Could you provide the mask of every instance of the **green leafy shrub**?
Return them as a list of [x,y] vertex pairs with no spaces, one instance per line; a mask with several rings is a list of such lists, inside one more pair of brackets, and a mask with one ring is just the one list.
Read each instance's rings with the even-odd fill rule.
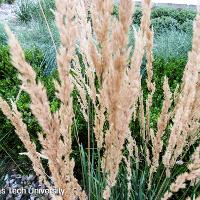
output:
[[19,21],[20,20],[21,22],[25,22],[25,23],[31,20],[32,16],[32,10],[35,9],[35,5],[31,2],[29,2],[26,0],[21,0],[18,7],[18,10],[16,10],[16,15]]
[[166,17],[170,17],[174,18],[173,15],[173,13],[177,11],[175,8],[165,7],[156,7],[154,8],[153,9],[151,15],[151,17],[152,19],[161,17],[165,16]]
[[[156,90],[153,97],[153,106],[151,112],[151,117],[152,121],[157,122],[157,120],[161,111],[163,99],[163,86],[165,75],[169,80],[169,84],[171,91],[175,92],[176,87],[180,85],[183,76],[183,72],[185,68],[185,66],[187,62],[187,58],[178,56],[176,57],[169,57],[166,59],[163,57],[155,56],[154,59],[153,65],[154,81],[156,86]],[[142,85],[145,99],[147,98],[148,92],[147,88],[146,87],[146,70],[143,76],[142,81]],[[152,128],[156,128],[157,124],[152,124]]]
[[[2,112],[0,110],[0,125],[1,123],[0,130],[0,159],[2,162],[0,168],[2,168],[1,173],[6,173],[5,164],[6,163],[10,162],[15,155],[18,148],[21,149],[22,145],[22,144],[15,134],[13,126],[12,126],[8,120],[6,120]],[[9,52],[8,47],[4,46],[1,45],[0,50],[0,95],[7,99],[13,99],[13,97],[17,95],[19,82],[17,79],[16,74],[16,70],[14,70],[11,64],[9,56]]]
[[[20,82],[17,76],[17,72],[11,63],[9,52],[9,47],[2,45],[0,45],[0,95],[4,98],[9,101],[15,101],[17,96],[19,92],[19,86]],[[1,123],[0,130],[0,160],[8,162],[9,159],[13,161],[13,157],[16,163],[20,157],[19,158],[18,153],[24,151],[23,145],[15,133],[14,129],[9,120],[6,119],[0,110],[0,125]],[[36,120],[33,116],[31,112],[29,107],[30,99],[26,93],[22,92],[19,97],[17,102],[18,108],[23,114],[24,121],[26,122],[32,138],[35,140],[37,139],[36,134],[40,129],[40,128]],[[37,49],[33,49],[31,50],[27,50],[25,54],[26,60],[33,66],[37,72],[39,78],[41,78],[48,90],[48,96],[52,102],[54,97],[52,89],[55,89],[51,86],[53,85],[52,79],[48,77],[44,77],[41,71],[41,68],[38,68],[43,60],[43,54]],[[20,165],[24,163],[24,161],[20,160]],[[3,172],[6,173],[6,170]]]
[[152,24],[153,28],[156,33],[164,31],[173,29],[178,30],[180,29],[180,25],[177,20],[171,17],[167,16],[163,16],[161,17],[152,19]]
[[139,25],[141,21],[142,13],[141,8],[137,7],[134,13],[133,19],[133,23]]
[[196,15],[196,11],[191,9],[175,9],[175,11],[171,13],[171,17],[172,17],[177,20],[180,24],[182,24],[188,20],[192,20],[192,21],[194,20]]
[[119,14],[119,10],[117,5],[114,5],[112,16],[113,15],[117,17]]
[[153,102],[154,102],[154,106],[160,106],[162,101],[163,91],[162,93],[163,89],[162,86],[164,81],[164,77],[167,76],[169,79],[169,85],[172,91],[174,91],[178,84],[180,84],[183,76],[183,72],[186,64],[187,62],[187,58],[183,57],[174,57],[168,58],[166,61],[164,58],[160,57],[155,57],[153,64],[154,79],[156,86],[156,92],[154,98],[155,98]]
[[185,21],[181,26],[181,30],[182,30],[187,33],[191,35],[192,35],[193,29],[193,21],[189,19]]
[[178,23],[182,24],[183,23],[188,20],[192,20],[193,21],[196,15],[196,11],[193,9],[179,8],[179,9],[167,7],[155,7],[152,11],[151,18],[153,19],[165,16],[166,17],[170,17],[178,21]]
[[[186,21],[191,20],[190,22],[192,22],[194,19],[196,15],[196,11],[193,9],[189,9],[183,8],[179,9],[168,7],[155,7],[152,9],[151,18],[152,19],[157,19],[158,21],[158,18],[169,19],[171,19],[172,23],[173,25],[176,19],[176,23],[180,24],[180,25],[185,23]],[[141,7],[136,7],[136,9],[133,18],[133,23],[139,25],[141,20],[142,12]],[[115,15],[118,15],[118,7],[116,6],[114,10]],[[174,20],[173,22],[172,20],[173,18]],[[170,20],[166,20],[168,21]]]

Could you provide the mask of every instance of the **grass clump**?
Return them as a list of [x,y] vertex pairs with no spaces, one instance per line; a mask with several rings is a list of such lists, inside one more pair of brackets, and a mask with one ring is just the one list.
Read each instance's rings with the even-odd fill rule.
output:
[[[39,179],[43,183],[49,188],[55,187],[65,190],[64,196],[55,197],[64,200],[73,199],[141,199],[163,200],[171,198],[177,200],[195,197],[199,195],[199,163],[200,159],[199,134],[200,128],[199,123],[200,115],[199,108],[200,82],[199,78],[200,50],[200,12],[194,22],[193,41],[186,32],[166,26],[168,37],[164,36],[162,31],[157,30],[154,42],[154,34],[151,28],[151,1],[144,0],[141,21],[138,30],[132,28],[133,4],[132,0],[120,1],[119,11],[113,10],[113,5],[110,0],[105,1],[97,0],[89,12],[82,1],[64,1],[56,3],[57,7],[55,17],[57,26],[60,33],[59,48],[56,52],[57,68],[55,80],[50,78],[45,81],[43,76],[38,76],[37,68],[32,67],[25,56],[19,43],[9,28],[6,28],[9,39],[9,44],[13,65],[19,72],[19,81],[23,92],[18,100],[10,103],[6,97],[7,91],[3,92],[4,98],[0,97],[0,105],[2,112],[12,123],[27,152],[23,154],[28,156]],[[32,134],[29,128],[29,120],[33,118],[38,129]],[[160,25],[167,24],[170,17],[165,15],[164,23]],[[141,79],[141,72],[144,66],[145,71]],[[36,60],[40,60],[37,65],[41,63],[40,54]],[[176,41],[177,47],[172,48]],[[177,18],[176,23],[182,21]],[[190,50],[188,58],[186,53]],[[163,42],[164,38],[170,39]],[[26,119],[27,109],[29,114]],[[130,27],[133,29],[131,34]],[[158,20],[155,24],[159,24]]]
[[[24,0],[19,4],[19,9],[16,13],[18,17],[18,22],[10,22],[10,24],[13,28],[13,30],[17,35],[24,49],[38,48],[42,51],[44,55],[44,59],[41,65],[44,63],[48,63],[48,67],[44,70],[44,74],[49,74],[55,69],[56,65],[56,50],[60,43],[59,39],[59,35],[54,21],[54,16],[53,11],[55,8],[55,1],[53,0],[48,1],[46,0],[40,2],[41,4],[37,2],[32,2]],[[29,41],[28,43],[25,41]]]
[[18,18],[18,20],[20,20],[22,22],[27,22],[31,20],[32,16],[32,12],[33,12],[35,8],[35,4],[32,2],[27,1],[25,0],[21,0],[19,5],[18,7],[18,11],[17,9],[16,14]]
[[27,23],[32,20],[36,21],[40,21],[44,22],[44,14],[48,20],[53,20],[54,18],[53,11],[55,8],[55,1],[53,0],[44,0],[39,2],[35,2],[26,0],[21,0],[18,4],[18,9],[16,10],[16,14],[17,16],[19,21]]

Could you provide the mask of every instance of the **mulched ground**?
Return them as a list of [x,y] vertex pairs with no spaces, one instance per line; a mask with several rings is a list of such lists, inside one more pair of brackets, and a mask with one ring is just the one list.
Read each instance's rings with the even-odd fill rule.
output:
[[37,177],[32,173],[25,175],[20,174],[14,169],[10,171],[4,176],[4,183],[2,188],[0,188],[0,199],[5,200],[49,200],[50,198],[48,194],[38,194],[37,191],[35,195],[34,192],[35,190],[42,189],[39,191],[43,191],[46,189],[44,185],[39,184]]

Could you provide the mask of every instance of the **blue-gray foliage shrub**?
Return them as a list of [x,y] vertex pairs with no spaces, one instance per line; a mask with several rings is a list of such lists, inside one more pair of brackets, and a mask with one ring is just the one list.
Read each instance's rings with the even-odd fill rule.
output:
[[183,31],[175,30],[167,30],[165,31],[155,35],[154,50],[154,55],[157,56],[164,58],[166,61],[168,58],[175,57],[183,57],[187,58],[188,51],[191,49],[192,39],[192,34],[189,34]]

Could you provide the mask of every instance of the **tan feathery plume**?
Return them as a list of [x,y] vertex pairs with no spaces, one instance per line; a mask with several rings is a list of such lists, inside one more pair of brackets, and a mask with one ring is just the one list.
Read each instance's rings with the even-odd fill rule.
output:
[[149,183],[149,190],[151,186],[151,177],[154,172],[156,172],[157,169],[159,165],[159,157],[163,147],[163,143],[162,138],[164,134],[170,118],[170,115],[169,110],[171,106],[172,100],[172,95],[168,84],[168,80],[165,76],[165,80],[163,85],[164,95],[164,100],[161,113],[157,123],[157,132],[153,140],[152,141],[153,146],[152,151],[153,156],[152,160],[152,164],[150,169],[150,173],[149,178],[150,176]]
[[40,181],[45,183],[46,185],[46,186],[50,187],[46,179],[45,173],[43,167],[40,162],[40,156],[39,158],[38,153],[36,150],[36,145],[32,142],[31,141],[27,128],[26,124],[23,122],[21,113],[18,111],[16,106],[13,102],[12,105],[12,110],[6,101],[4,101],[0,96],[0,107],[4,115],[11,121],[15,128],[15,130],[21,140],[24,144],[26,149],[27,149],[29,157],[32,162],[34,171],[35,171],[37,176],[38,176]]
[[[141,26],[140,24],[142,34],[145,39],[145,44],[147,63],[146,67],[147,71],[147,87],[150,93],[146,101],[146,117],[142,116],[141,115],[142,125],[141,129],[143,140],[144,138],[145,145],[144,149],[146,154],[146,160],[149,166],[151,165],[150,156],[150,152],[147,144],[150,139],[151,130],[150,129],[150,109],[152,105],[152,101],[153,95],[155,91],[155,85],[152,80],[153,76],[153,32],[150,27],[151,27],[151,22],[150,18],[151,14],[152,2],[148,0],[144,0],[143,2],[142,0],[142,11]],[[144,107],[143,102],[140,102],[140,105]],[[143,110],[143,114],[144,116],[144,112]]]
[[128,190],[128,198],[130,198],[132,186],[131,182],[132,176],[132,159],[134,152],[135,149],[136,161],[136,162],[138,161],[137,158],[138,158],[137,155],[137,150],[136,143],[131,134],[131,133],[130,131],[127,135],[127,140],[128,142],[127,147],[128,151],[129,155],[128,153],[128,158],[127,158],[124,156],[123,158],[126,164],[127,170],[127,178],[128,184],[127,182]]
[[189,132],[188,136],[189,134],[188,148],[196,142],[200,136],[199,134],[200,126],[199,120],[200,118],[200,100],[199,102],[200,94],[200,76],[199,76],[197,85],[196,86],[196,92],[195,101],[194,101],[191,113],[191,116],[190,117],[192,122],[191,123],[189,128]]
[[171,198],[172,194],[171,192],[166,192],[163,197],[163,198],[160,199],[163,200],[169,200],[167,199]]
[[153,97],[153,95],[155,91],[155,85],[152,81],[153,75],[153,40],[153,33],[150,29],[150,24],[149,26],[145,33],[146,35],[146,48],[147,64],[146,69],[147,67],[147,87],[150,93],[148,96],[146,104],[146,132],[147,140],[151,139],[150,138],[150,109],[152,105]]
[[178,102],[174,119],[174,122],[170,136],[168,144],[167,149],[163,158],[163,162],[166,168],[167,175],[170,176],[170,168],[173,167],[177,159],[181,154],[186,144],[186,140],[188,139],[189,125],[191,122],[191,117],[190,119],[192,109],[196,94],[196,86],[198,82],[198,74],[200,71],[200,47],[199,43],[200,37],[200,15],[198,14],[194,23],[194,29],[192,50],[189,54],[188,62],[184,73],[182,90],[181,97]]
[[[115,183],[115,179],[118,172],[119,165],[122,159],[122,154],[121,152],[126,135],[129,129],[128,126],[130,121],[133,108],[137,100],[140,89],[140,67],[144,52],[144,44],[142,30],[138,33],[136,41],[136,48],[131,63],[131,70],[128,69],[128,60],[129,56],[128,51],[128,33],[132,18],[132,9],[130,9],[133,5],[131,0],[120,2],[120,14],[119,21],[112,21],[112,31],[108,26],[111,22],[111,13],[113,5],[110,1],[99,1],[95,0],[92,5],[92,19],[95,39],[92,39],[91,34],[85,41],[89,48],[85,48],[84,51],[86,61],[84,61],[87,70],[94,67],[99,78],[100,82],[99,94],[95,94],[96,90],[92,89],[91,80],[89,80],[89,84],[78,86],[82,91],[80,93],[81,101],[84,102],[85,97],[81,97],[85,90],[86,94],[88,93],[92,99],[96,110],[94,131],[98,147],[101,149],[104,142],[104,135],[105,133],[105,148],[107,149],[103,158],[103,162],[102,166],[103,170],[109,174],[107,191],[104,192],[104,198],[109,198],[109,190]],[[108,119],[111,127],[104,133],[103,128],[105,121],[105,114],[106,110],[108,114]],[[121,112],[127,122],[124,126],[120,123],[124,120],[120,119]],[[119,158],[112,161],[112,158],[117,146],[117,156]],[[83,77],[76,80],[80,80],[84,84]],[[112,149],[111,140],[115,147]],[[93,100],[97,98],[98,104]],[[120,129],[119,133],[114,129]],[[126,100],[122,99],[129,95]],[[90,77],[94,77],[90,72]],[[80,83],[76,81],[76,85]],[[126,108],[126,112],[122,110]],[[112,166],[115,166],[114,171]],[[96,95],[91,96],[92,93]],[[118,96],[122,96],[119,99]],[[119,136],[115,136],[117,133]],[[127,10],[129,10],[128,15]]]
[[[109,69],[109,75],[106,83],[104,80],[105,85],[102,86],[108,89],[104,96],[104,101],[108,102],[106,107],[108,110],[110,127],[105,136],[105,153],[103,159],[102,169],[108,173],[108,184],[104,192],[104,199],[108,199],[110,194],[110,188],[115,185],[117,175],[119,167],[122,157],[122,150],[126,135],[128,133],[130,120],[136,103],[140,94],[141,84],[140,68],[144,52],[144,33],[140,30],[137,35],[136,41],[135,48],[131,61],[131,65],[130,69],[126,67],[126,72],[124,72],[122,66],[127,55],[122,53],[116,54],[118,48],[124,47],[123,43],[115,39],[113,42],[115,42],[113,46],[114,55],[118,56],[119,61],[114,58],[114,67]],[[123,30],[119,33],[121,34],[118,38],[123,38]],[[117,25],[118,30],[121,25]],[[114,32],[114,38],[117,38]],[[126,3],[126,1],[123,2]]]
[[44,88],[40,82],[36,83],[36,75],[34,71],[30,65],[25,61],[25,57],[23,51],[18,42],[7,26],[6,30],[9,37],[9,42],[11,54],[12,62],[15,67],[20,73],[19,78],[21,79],[22,83],[22,89],[26,91],[30,96],[32,100],[31,109],[38,121],[43,128],[45,132],[48,132],[48,127],[51,120],[51,116],[50,109],[48,102],[48,100],[45,89]]
[[142,3],[142,12],[141,25],[141,29],[144,34],[147,34],[145,33],[148,29],[149,30],[151,22],[151,17],[150,19],[151,14],[152,2],[151,0],[143,0]]
[[104,0],[106,1],[98,0],[93,0],[91,6],[92,25],[98,45],[100,44],[100,48],[97,49],[97,46],[93,44],[95,43],[90,42],[90,47],[89,45],[90,50],[90,54],[95,68],[98,75],[100,79],[107,73],[107,70],[110,65],[111,59],[111,55],[109,38],[111,21],[111,14],[113,9],[114,1],[112,0]]
[[169,191],[165,193],[163,200],[166,200],[170,198],[173,194],[174,193],[178,192],[180,189],[184,189],[186,186],[186,181],[190,181],[193,182],[197,180],[200,180],[200,146],[198,146],[192,156],[192,160],[193,160],[191,164],[189,165],[188,166],[189,172],[186,172],[180,175],[176,178],[175,182],[171,184],[170,189],[170,193]]
[[[63,199],[75,199],[78,197],[81,199],[86,199],[86,195],[85,195],[73,174],[74,162],[71,158],[71,128],[73,116],[71,93],[72,91],[72,85],[69,76],[69,66],[74,54],[76,38],[76,25],[72,17],[74,13],[75,16],[75,8],[76,2],[69,1],[65,1],[65,5],[64,5],[57,1],[56,4],[57,8],[56,17],[56,21],[60,32],[62,44],[59,53],[57,57],[59,77],[60,79],[59,83],[56,83],[57,96],[61,101],[60,109],[56,113],[51,114],[49,104],[45,89],[41,83],[36,81],[36,75],[32,68],[26,61],[22,50],[17,40],[8,28],[7,29],[11,51],[12,60],[15,67],[19,70],[22,83],[22,89],[30,95],[31,99],[31,112],[34,114],[43,130],[43,133],[38,135],[41,144],[43,148],[42,153],[48,160],[49,167],[55,187],[62,189],[65,191]],[[70,24],[70,28],[65,28]],[[28,155],[33,155],[32,154],[28,152]]]
[[147,71],[147,87],[150,93],[148,96],[146,103],[146,132],[147,142],[150,138],[150,109],[152,105],[152,101],[153,95],[155,91],[155,85],[152,81],[153,75],[153,37],[154,35],[152,30],[151,29],[151,21],[150,16],[151,14],[152,2],[148,0],[145,0],[142,2],[143,6],[143,15],[141,21],[141,29],[143,33],[146,40],[146,53],[147,63],[146,67]]
[[69,74],[71,61],[74,57],[76,44],[77,40],[78,25],[78,21],[76,13],[76,6],[79,2],[75,0],[69,1],[70,0],[62,2],[56,0],[56,8],[57,10],[55,15],[56,19],[56,23],[60,34],[61,42],[61,46],[58,53],[57,58],[57,62],[60,81],[59,83],[56,83],[57,96],[61,101],[61,106],[58,112],[59,117],[60,121],[59,127],[60,129],[60,133],[63,138],[63,142],[60,141],[59,148],[60,146],[60,152],[59,161],[62,181],[66,180],[67,183],[65,187],[66,193],[68,193],[65,198],[72,199],[78,197],[81,199],[85,199],[86,197],[85,193],[81,191],[81,188],[73,174],[74,164],[75,166],[74,160],[70,158],[72,152],[71,145],[72,147],[71,134],[71,128],[73,121],[74,114],[73,113],[73,108],[71,94],[73,87]]
[[91,1],[93,0],[84,0],[84,3],[85,7],[87,13],[89,9],[90,9],[91,3]]
[[145,120],[144,107],[143,92],[142,93],[139,98],[139,113],[140,127],[140,134],[142,137],[144,142],[146,140],[145,133],[145,129],[146,131],[145,126]]
[[[55,187],[63,189],[65,191],[63,199],[73,199],[77,196],[85,196],[81,191],[77,182],[73,175],[73,169],[74,167],[73,160],[70,159],[71,147],[70,148],[71,140],[70,135],[65,134],[62,128],[64,124],[63,125],[60,123],[68,123],[68,121],[61,120],[62,116],[58,112],[53,115],[51,114],[46,93],[45,90],[40,82],[36,83],[35,77],[36,77],[35,73],[30,66],[25,60],[24,57],[23,52],[20,47],[18,41],[14,37],[12,33],[7,29],[9,37],[9,42],[11,49],[11,53],[14,66],[20,71],[20,79],[22,80],[23,88],[31,97],[31,103],[30,107],[32,112],[38,120],[44,132],[38,135],[38,136],[43,148],[43,155],[48,158],[49,167],[51,172],[51,175],[55,185]],[[26,147],[28,151],[28,155],[32,159],[33,156],[31,150],[29,153],[29,148]],[[65,143],[63,143],[60,139],[61,134]],[[70,180],[67,185],[64,180]],[[37,163],[39,169],[42,164]],[[27,141],[22,140],[25,145]],[[66,160],[68,160],[68,164],[66,167]],[[72,188],[76,188],[76,191],[73,191]],[[63,161],[63,154],[65,159]],[[21,135],[17,132],[19,136]],[[71,185],[69,188],[69,184]]]

